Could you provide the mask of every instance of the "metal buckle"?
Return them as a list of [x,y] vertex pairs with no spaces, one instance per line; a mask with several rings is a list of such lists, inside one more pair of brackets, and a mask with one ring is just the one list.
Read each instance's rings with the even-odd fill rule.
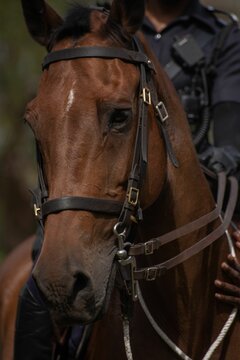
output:
[[40,215],[41,208],[36,206],[38,205],[36,204],[34,204],[34,213],[36,218],[37,216],[37,219]]
[[166,108],[164,103],[161,101],[156,105],[156,109],[162,123],[166,122],[166,121],[169,117],[169,115]]
[[144,246],[144,251],[145,255],[150,255],[154,253],[154,244],[153,240],[150,241],[145,243]]
[[144,103],[148,104],[146,105],[150,105],[152,104],[151,93],[149,89],[147,88],[143,88],[143,92],[141,96],[143,97]]
[[156,280],[158,271],[158,268],[157,267],[154,267],[146,269],[146,280],[148,281],[152,281]]
[[123,250],[124,248],[124,243],[126,239],[126,233],[127,229],[126,228],[122,229],[121,230],[122,224],[123,223],[119,222],[114,226],[113,231],[117,238],[118,242],[118,246],[119,250]]
[[139,189],[132,187],[131,186],[127,195],[128,203],[133,206],[135,207],[137,205],[139,196]]

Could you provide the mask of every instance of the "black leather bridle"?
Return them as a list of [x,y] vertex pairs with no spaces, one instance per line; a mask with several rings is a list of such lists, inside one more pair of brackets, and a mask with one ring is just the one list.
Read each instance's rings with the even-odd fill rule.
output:
[[167,153],[172,163],[175,167],[179,166],[170,141],[166,126],[169,115],[163,102],[158,100],[158,95],[153,81],[154,67],[150,59],[146,56],[138,39],[134,38],[133,42],[135,50],[129,50],[122,48],[115,48],[95,46],[91,47],[82,47],[59,50],[48,54],[43,63],[43,70],[47,70],[50,65],[57,62],[85,58],[119,59],[125,62],[138,66],[140,73],[138,108],[138,123],[131,169],[128,179],[126,194],[124,202],[114,201],[107,199],[92,198],[88,197],[68,196],[49,200],[47,188],[44,180],[43,163],[41,153],[37,145],[39,188],[34,192],[35,198],[35,214],[43,227],[44,220],[48,215],[67,210],[87,211],[110,215],[119,218],[113,230],[118,241],[116,252],[118,263],[125,269],[129,269],[125,273],[124,279],[133,300],[137,300],[137,280],[153,281],[164,272],[181,263],[210,245],[227,231],[236,203],[238,187],[236,179],[229,179],[231,189],[226,209],[226,215],[222,222],[217,229],[186,250],[169,260],[149,268],[137,269],[135,257],[139,255],[151,255],[163,245],[199,229],[216,220],[221,218],[222,208],[226,185],[226,178],[222,173],[219,177],[219,190],[217,206],[212,211],[196,220],[159,237],[142,244],[131,244],[129,237],[132,222],[140,222],[143,216],[140,201],[140,194],[146,174],[148,145],[148,107],[153,106],[156,116],[165,144]]
[[88,197],[69,196],[48,200],[48,191],[44,180],[43,165],[41,154],[37,145],[37,150],[39,182],[39,188],[35,194],[35,214],[42,223],[48,215],[67,210],[78,210],[96,212],[119,216],[118,221],[118,231],[129,228],[132,220],[139,221],[142,217],[142,211],[140,205],[140,190],[144,180],[147,163],[148,139],[148,107],[155,102],[156,111],[159,117],[169,155],[174,165],[178,167],[178,163],[173,153],[164,125],[168,117],[167,111],[163,102],[158,102],[155,87],[153,84],[152,75],[155,71],[151,61],[142,50],[142,46],[138,39],[134,38],[134,46],[135,50],[128,50],[123,48],[103,47],[98,46],[70,48],[52,52],[47,55],[44,60],[42,66],[43,71],[48,69],[50,65],[57,62],[85,58],[119,59],[125,62],[131,63],[139,67],[140,71],[140,82],[139,111],[138,125],[133,158],[130,175],[129,175],[125,202],[120,202],[107,199],[92,198]]

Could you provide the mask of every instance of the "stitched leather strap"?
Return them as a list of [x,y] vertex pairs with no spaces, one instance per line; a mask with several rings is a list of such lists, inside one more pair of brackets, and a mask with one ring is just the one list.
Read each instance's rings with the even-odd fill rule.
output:
[[48,201],[43,204],[41,209],[42,213],[42,219],[50,214],[68,210],[76,210],[89,211],[109,214],[112,215],[119,215],[121,211],[123,204],[122,202],[114,201],[105,199],[101,199],[85,197],[64,197],[60,198],[54,199]]

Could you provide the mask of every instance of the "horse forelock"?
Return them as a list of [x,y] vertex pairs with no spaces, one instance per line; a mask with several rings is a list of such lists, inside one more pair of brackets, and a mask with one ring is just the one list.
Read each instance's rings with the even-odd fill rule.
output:
[[[67,38],[71,38],[76,41],[85,35],[92,32],[97,33],[103,38],[110,40],[111,44],[115,44],[123,46],[128,48],[132,48],[131,36],[125,32],[123,28],[109,19],[108,12],[102,11],[102,8],[92,7],[87,7],[80,4],[73,4],[70,8],[66,15],[63,23],[53,32],[48,45],[48,50],[51,51],[54,46],[59,42]],[[103,3],[104,7],[107,10],[111,9],[110,8],[107,3]]]

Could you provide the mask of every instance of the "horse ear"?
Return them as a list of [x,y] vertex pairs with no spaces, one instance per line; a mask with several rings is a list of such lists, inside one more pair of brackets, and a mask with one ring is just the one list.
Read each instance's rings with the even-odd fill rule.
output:
[[113,0],[113,1],[109,17],[109,22],[113,22],[119,25],[128,33],[132,35],[136,33],[140,29],[144,17],[145,7],[145,0]]
[[63,22],[62,18],[58,15],[56,11],[51,7],[43,0],[21,0],[24,15],[27,26],[30,33],[35,40],[42,45],[47,46],[50,38],[50,36],[53,30],[60,26]]

